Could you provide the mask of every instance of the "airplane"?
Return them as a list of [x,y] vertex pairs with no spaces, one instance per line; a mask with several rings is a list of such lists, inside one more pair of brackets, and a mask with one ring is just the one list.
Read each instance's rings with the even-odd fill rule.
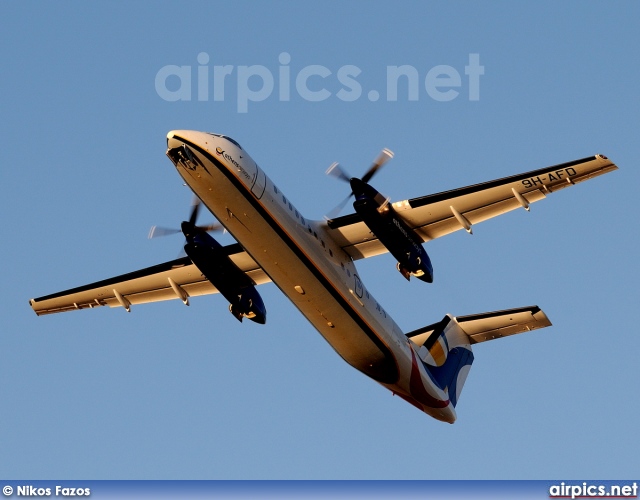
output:
[[[141,303],[178,299],[188,306],[190,298],[220,292],[229,303],[230,312],[241,322],[244,317],[258,324],[266,323],[266,308],[256,288],[262,283],[273,282],[347,363],[428,415],[451,424],[458,418],[455,409],[474,358],[472,345],[552,325],[538,305],[463,316],[444,315],[443,320],[405,334],[364,285],[355,266],[357,260],[389,252],[398,260],[397,268],[407,280],[413,276],[427,283],[433,281],[433,266],[422,244],[462,229],[472,234],[472,225],[519,208],[529,211],[531,204],[544,199],[552,193],[619,168],[604,155],[596,155],[545,168],[417,198],[391,202],[370,185],[371,178],[393,154],[385,149],[362,178],[350,177],[340,166],[333,166],[328,173],[350,183],[355,213],[312,221],[303,216],[235,139],[220,134],[176,129],[167,134],[167,156],[197,198],[189,218],[180,227],[186,240],[183,257],[116,277],[30,300],[30,305],[37,315],[105,306],[124,308],[127,312]],[[196,225],[200,204],[204,204],[237,242],[223,247],[208,233],[211,228]]]

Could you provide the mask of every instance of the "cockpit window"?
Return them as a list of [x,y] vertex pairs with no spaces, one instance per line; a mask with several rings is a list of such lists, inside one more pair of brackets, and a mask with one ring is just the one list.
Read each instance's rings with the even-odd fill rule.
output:
[[243,149],[238,142],[231,138],[227,136],[221,134],[217,134],[209,132],[206,133],[210,135],[216,137],[224,138],[238,147],[238,148]]
[[221,137],[226,139],[238,147],[238,148],[243,149],[238,142],[231,138],[223,135],[219,137]]

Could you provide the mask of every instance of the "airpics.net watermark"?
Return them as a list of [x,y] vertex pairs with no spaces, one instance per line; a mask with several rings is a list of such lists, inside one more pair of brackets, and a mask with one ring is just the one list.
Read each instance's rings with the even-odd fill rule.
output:
[[197,66],[195,70],[192,65],[164,65],[155,75],[155,89],[159,97],[169,102],[198,100],[204,102],[212,100],[220,103],[232,97],[234,89],[238,113],[248,113],[250,103],[264,102],[273,96],[281,102],[291,101],[293,91],[300,99],[310,102],[322,102],[334,97],[344,102],[354,102],[364,97],[373,103],[385,98],[389,103],[400,100],[417,101],[423,96],[423,88],[429,99],[440,102],[452,101],[465,93],[469,101],[478,101],[480,97],[480,78],[485,72],[485,67],[480,64],[480,56],[476,53],[468,53],[468,63],[464,67],[465,79],[455,67],[448,65],[437,65],[422,71],[412,65],[386,66],[386,80],[383,93],[373,88],[365,92],[359,79],[363,72],[357,65],[343,65],[334,71],[322,65],[309,65],[299,68],[292,67],[290,54],[286,52],[279,54],[276,72],[263,65],[210,65],[209,53],[201,52],[197,55]]

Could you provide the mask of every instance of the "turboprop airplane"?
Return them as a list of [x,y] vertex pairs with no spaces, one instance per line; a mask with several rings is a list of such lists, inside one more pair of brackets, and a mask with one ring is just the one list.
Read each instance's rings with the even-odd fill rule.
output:
[[426,282],[433,281],[433,267],[422,243],[463,229],[470,233],[474,224],[518,208],[529,210],[531,204],[546,198],[549,194],[618,168],[605,156],[597,155],[505,178],[417,198],[392,203],[368,183],[392,154],[386,149],[362,178],[349,177],[340,167],[333,167],[330,173],[349,182],[354,198],[354,214],[317,221],[306,219],[236,141],[223,135],[177,129],[167,134],[167,155],[188,186],[238,243],[222,246],[196,221],[200,201],[196,203],[188,220],[182,223],[186,256],[155,266],[29,301],[37,315],[104,306],[122,307],[127,311],[140,304],[177,298],[188,305],[191,297],[219,292],[227,299],[233,317],[266,323],[266,308],[255,286],[272,280],[346,362],[430,416],[452,424],[456,418],[455,408],[474,357],[471,345],[552,325],[540,307],[534,306],[457,317],[447,314],[441,321],[405,334],[362,284],[354,261],[389,251],[398,261],[398,270],[408,280],[412,275]]

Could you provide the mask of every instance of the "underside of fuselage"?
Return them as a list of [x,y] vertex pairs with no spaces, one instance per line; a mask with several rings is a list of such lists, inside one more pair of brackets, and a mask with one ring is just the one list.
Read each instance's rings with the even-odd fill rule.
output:
[[[193,170],[177,166],[179,173],[195,193],[255,261],[259,263],[270,278],[319,331],[327,341],[346,362],[382,384],[394,384],[399,378],[397,362],[387,340],[380,337],[377,332],[382,327],[363,314],[363,308],[344,285],[339,272],[334,265],[320,267],[316,262],[322,257],[314,247],[315,243],[296,227],[283,223],[286,214],[274,214],[280,205],[269,203],[270,189],[264,190],[260,199],[256,196],[246,178],[217,157],[211,140],[211,147],[205,133],[199,142],[176,133],[167,141],[170,149],[186,145],[200,155],[205,168]],[[237,156],[243,155],[244,165],[248,162],[248,155],[237,152]]]

